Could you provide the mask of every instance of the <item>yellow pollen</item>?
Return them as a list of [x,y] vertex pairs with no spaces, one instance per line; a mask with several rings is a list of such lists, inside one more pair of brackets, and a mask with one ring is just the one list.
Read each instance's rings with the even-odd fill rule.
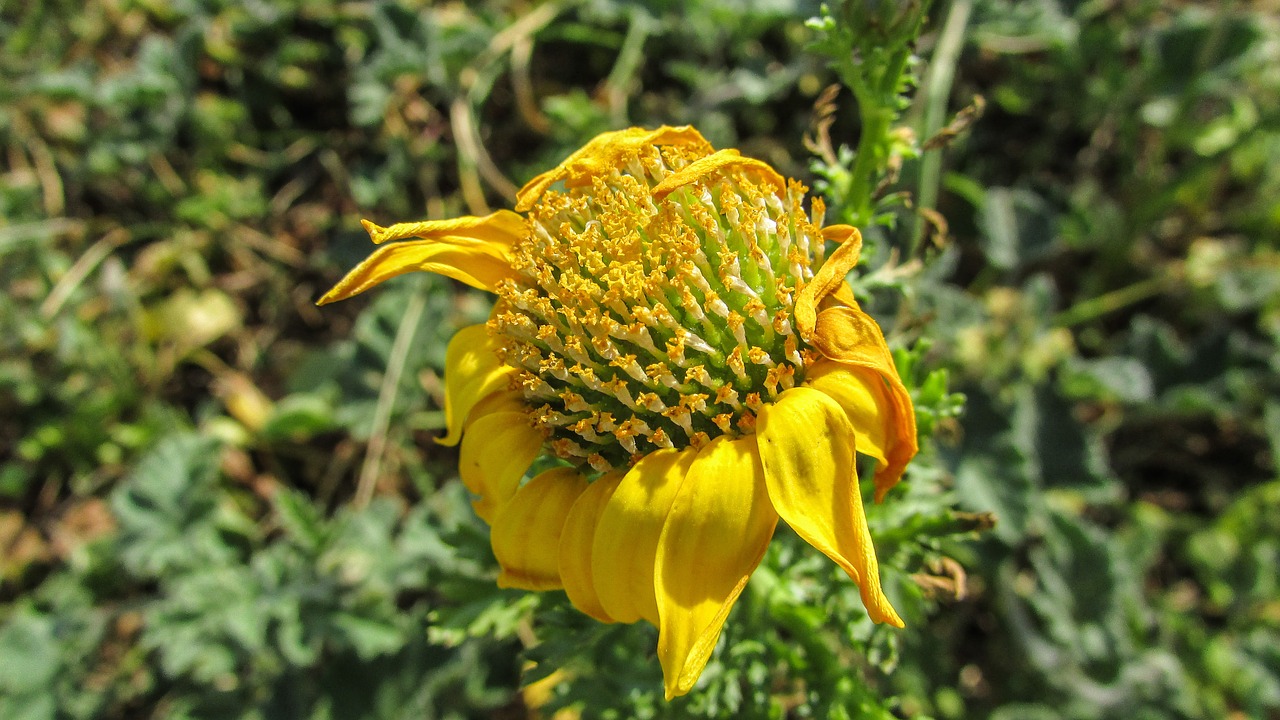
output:
[[569,426],[568,428],[591,443],[599,442],[601,436],[595,432],[594,423],[588,418],[584,418]]
[[566,389],[558,395],[564,403],[565,408],[573,412],[589,411],[590,407],[581,395]]
[[689,437],[695,433],[692,426],[691,419],[692,413],[688,407],[682,405],[666,408],[661,414],[676,423]]
[[779,370],[776,366],[767,371],[765,381],[765,386],[771,398],[777,395],[779,383],[781,382]]
[[665,430],[658,428],[651,433],[648,439],[656,446],[660,448],[673,448],[674,445],[669,438]]
[[703,365],[696,365],[686,369],[686,383],[698,383],[710,389],[714,389],[716,384]]
[[737,390],[729,385],[723,385],[717,391],[716,402],[729,405],[735,410],[742,408],[739,402],[739,394]]
[[636,401],[638,405],[652,412],[656,412],[661,413],[666,409],[666,405],[656,393],[650,392],[646,392],[637,396]]
[[558,456],[565,459],[585,458],[590,454],[580,445],[569,438],[558,438],[550,441],[550,446],[553,452]]
[[740,380],[749,380],[745,370],[745,365],[742,357],[743,353],[740,347],[735,347],[730,354],[727,360],[727,364],[734,374]]
[[708,395],[701,393],[696,393],[685,395],[680,398],[680,405],[695,412],[701,412],[707,408],[706,401]]

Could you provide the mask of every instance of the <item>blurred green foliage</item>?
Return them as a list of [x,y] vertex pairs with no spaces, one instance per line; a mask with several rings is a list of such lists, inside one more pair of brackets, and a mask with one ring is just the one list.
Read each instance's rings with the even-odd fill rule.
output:
[[[563,707],[587,717],[1265,718],[1280,715],[1280,475],[1280,21],[1272,1],[1211,7],[1168,0],[960,0],[818,3],[800,0],[415,3],[51,0],[0,4],[0,279],[7,291],[0,317],[0,718],[547,718]],[[509,204],[514,188],[604,128],[685,123],[816,186],[838,217],[860,222],[868,243],[855,291],[885,325],[916,404],[925,448],[901,487],[870,512],[888,590],[909,624],[904,632],[872,626],[840,571],[783,528],[726,626],[725,639],[693,694],[665,704],[651,627],[599,625],[572,610],[562,595],[498,591],[487,535],[455,478],[456,454],[429,441],[440,432],[444,339],[488,313],[485,299],[439,278],[403,278],[363,298],[318,311],[313,300],[368,250],[357,218],[387,221],[477,212]]]

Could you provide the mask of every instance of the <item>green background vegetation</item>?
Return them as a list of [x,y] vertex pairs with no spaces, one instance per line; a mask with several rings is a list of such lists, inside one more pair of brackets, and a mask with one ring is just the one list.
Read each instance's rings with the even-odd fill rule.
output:
[[[820,8],[802,0],[414,3],[155,0],[0,2],[0,283],[0,716],[9,720],[112,718],[521,718],[569,707],[586,717],[1280,718],[1280,233],[1280,8],[1268,1],[1221,3],[1220,11],[1173,0],[937,0],[914,48],[905,113],[877,161],[895,172],[872,199],[849,172],[870,105],[823,89],[848,78],[847,43],[864,43],[862,69],[874,69],[874,37],[806,23]],[[486,534],[455,477],[456,451],[439,446],[443,344],[456,328],[485,318],[486,298],[439,277],[404,277],[358,299],[319,310],[312,302],[370,248],[358,224],[478,213],[510,204],[513,188],[603,129],[693,122],[717,147],[736,147],[827,193],[834,216],[859,218],[869,239],[857,291],[887,330],[919,409],[925,449],[903,485],[871,513],[888,590],[909,623],[905,632],[873,627],[834,566],[783,530],[735,611],[701,687],[672,705],[663,702],[652,627],[599,625],[570,610],[562,595],[498,591]],[[986,113],[945,145],[915,155],[923,142],[981,95]],[[851,6],[893,14],[892,3],[859,0]],[[541,676],[540,696],[518,689]]]

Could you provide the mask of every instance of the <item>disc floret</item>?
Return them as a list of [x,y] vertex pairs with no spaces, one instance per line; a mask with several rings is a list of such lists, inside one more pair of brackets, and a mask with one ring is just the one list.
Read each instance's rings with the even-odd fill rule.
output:
[[703,446],[718,436],[752,434],[759,408],[802,381],[809,352],[792,324],[796,294],[822,262],[822,201],[813,199],[813,218],[802,208],[806,188],[745,163],[703,163],[710,148],[648,145],[623,156],[611,172],[595,174],[587,181],[546,188],[528,209],[528,230],[512,251],[513,276],[497,286],[499,300],[488,326],[505,362],[519,369],[516,381],[525,397],[531,421],[544,433],[554,454],[602,471],[628,466],[653,449]]

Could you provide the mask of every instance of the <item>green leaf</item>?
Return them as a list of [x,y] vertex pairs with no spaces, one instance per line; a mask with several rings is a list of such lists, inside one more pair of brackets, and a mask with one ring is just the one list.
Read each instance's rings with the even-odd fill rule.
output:
[[354,649],[359,657],[366,660],[397,651],[406,644],[408,638],[405,629],[390,619],[376,619],[345,612],[334,614],[332,621]]
[[289,395],[277,402],[261,431],[262,436],[269,441],[303,442],[320,433],[326,432],[338,427],[333,406],[328,399],[317,394],[300,393]]
[[1049,256],[1058,249],[1060,243],[1057,215],[1040,195],[1023,188],[992,187],[988,189],[978,213],[979,226],[983,232],[983,249],[991,265],[1004,270],[1018,269]]
[[140,461],[135,470],[112,495],[111,505],[120,525],[121,557],[129,571],[144,577],[161,577],[175,571],[228,562],[236,552],[226,541],[219,526],[218,468],[221,448],[217,441],[192,434],[176,434],[164,439]]
[[[27,610],[22,610],[9,618],[0,629],[0,666],[6,670],[0,674],[0,697],[38,696],[47,694],[61,668],[59,653],[61,646],[56,636],[55,619]],[[40,716],[35,707],[45,707],[43,702],[34,702],[35,698],[27,697],[22,704],[27,705],[26,713],[31,717]]]
[[1138,403],[1150,401],[1154,396],[1154,381],[1146,366],[1135,359],[1120,357],[1107,357],[1093,360],[1074,360],[1069,365],[1069,371],[1063,382],[1064,390],[1070,397],[1089,398],[1127,403]]

